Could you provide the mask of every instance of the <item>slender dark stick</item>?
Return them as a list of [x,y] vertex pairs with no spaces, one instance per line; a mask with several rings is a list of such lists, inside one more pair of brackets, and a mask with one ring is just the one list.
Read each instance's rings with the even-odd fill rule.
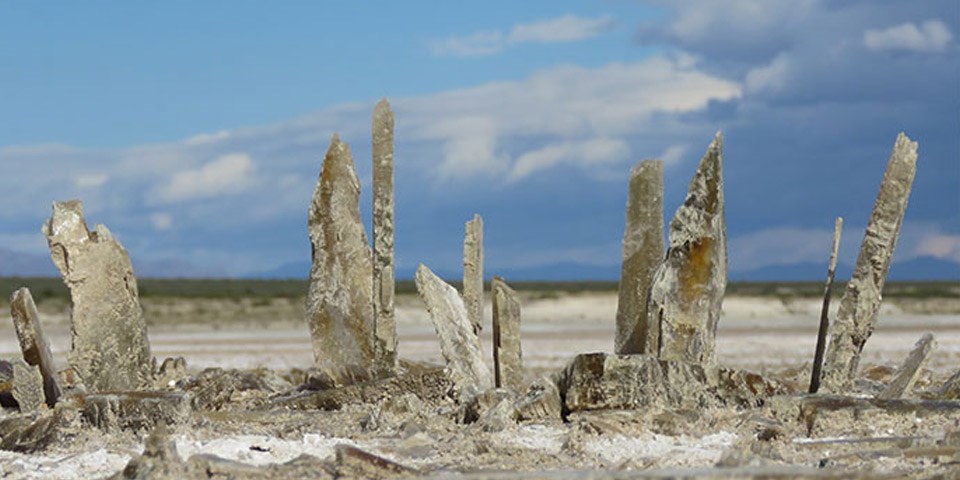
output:
[[829,324],[828,314],[831,296],[831,290],[834,279],[837,262],[838,252],[843,222],[842,218],[838,217],[835,222],[835,228],[832,248],[824,294],[819,327],[812,374],[809,390],[809,393],[816,393],[820,386],[821,372]]

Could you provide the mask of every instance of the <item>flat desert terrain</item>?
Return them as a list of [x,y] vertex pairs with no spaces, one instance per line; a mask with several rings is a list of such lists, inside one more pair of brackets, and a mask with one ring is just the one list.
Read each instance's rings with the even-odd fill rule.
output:
[[[609,421],[583,416],[565,422],[524,422],[490,434],[428,416],[405,434],[409,422],[371,432],[357,427],[383,406],[353,405],[336,412],[318,412],[295,420],[267,420],[176,428],[169,434],[181,458],[208,453],[230,460],[258,466],[288,462],[303,454],[323,459],[333,458],[335,444],[351,444],[422,471],[524,472],[565,471],[574,478],[585,472],[687,472],[699,468],[713,468],[748,442],[753,434],[744,424],[744,413],[729,409],[700,413],[699,419],[686,427],[660,428],[649,412],[625,412],[613,432],[603,431]],[[313,362],[309,334],[302,320],[302,298],[247,299],[143,298],[153,355],[159,359],[183,356],[192,375],[212,366],[227,369],[265,369],[286,372],[310,368]],[[820,309],[820,298],[735,295],[726,299],[717,337],[719,364],[786,379],[802,390],[809,378]],[[617,297],[614,291],[554,292],[522,292],[522,355],[528,380],[562,368],[578,353],[612,351]],[[922,298],[895,299],[885,302],[876,330],[864,350],[862,367],[890,377],[923,333],[932,332],[939,343],[916,388],[932,388],[960,366],[960,298]],[[147,431],[94,436],[94,432],[34,455],[0,451],[0,478],[89,478],[115,474],[142,450]],[[438,341],[424,306],[416,295],[404,292],[397,299],[400,358],[443,365]],[[818,459],[844,450],[826,448],[815,442],[844,440],[842,434],[810,439],[792,438],[781,449],[779,465],[815,467]],[[59,364],[65,366],[69,343],[69,317],[62,301],[39,303],[43,324]],[[916,477],[923,465],[900,458],[840,463],[842,467],[882,473],[899,472]],[[0,358],[20,355],[9,317],[0,321]],[[938,436],[957,428],[943,423],[912,434]],[[491,365],[490,302],[482,343]],[[877,438],[910,434],[878,425],[870,427]],[[477,448],[482,454],[466,459],[456,453],[458,448]],[[934,472],[957,471],[942,465]],[[840,297],[834,296],[832,319]]]

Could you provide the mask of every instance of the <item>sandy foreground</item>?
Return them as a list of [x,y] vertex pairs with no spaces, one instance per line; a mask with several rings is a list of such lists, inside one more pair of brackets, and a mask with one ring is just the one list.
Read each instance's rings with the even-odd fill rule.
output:
[[[636,412],[614,423],[635,427],[582,434],[584,423],[596,426],[597,420],[563,422],[525,422],[496,433],[483,433],[478,460],[461,463],[477,471],[595,469],[608,471],[713,467],[753,434],[733,410],[707,413],[691,428],[651,428],[650,412]],[[318,411],[309,423],[292,429],[267,422],[253,423],[247,427],[174,429],[171,436],[184,460],[194,454],[211,454],[252,465],[288,462],[301,454],[330,459],[337,444],[351,444],[414,468],[460,470],[442,444],[455,426],[431,424],[430,418],[406,433],[401,425],[372,434],[357,434],[358,429],[337,425],[344,422],[361,422],[371,414],[359,405],[336,414]],[[153,323],[148,330],[155,358],[184,356],[191,373],[210,367],[245,369],[261,367],[282,371],[312,366],[312,353],[308,330],[301,320],[281,311],[276,316],[244,317],[235,322]],[[796,379],[807,378],[813,353],[819,313],[818,299],[727,298],[718,336],[719,363],[770,375],[792,370]],[[529,379],[564,366],[576,353],[612,351],[616,297],[614,293],[584,293],[525,299],[523,310],[523,356]],[[96,478],[117,473],[142,449],[146,431],[105,436],[102,441],[89,439],[52,447],[41,454],[23,454],[0,451],[0,478]],[[939,344],[920,383],[943,378],[960,367],[960,314],[909,314],[893,305],[885,305],[878,325],[864,352],[862,365],[897,367],[923,333],[933,332]],[[439,345],[424,308],[416,296],[401,296],[397,302],[401,359],[441,363]],[[65,366],[70,338],[65,315],[47,314],[43,320],[56,359]],[[20,353],[9,318],[0,321],[0,358],[12,357]],[[879,458],[864,464],[880,472],[916,472],[900,461]],[[784,459],[784,464],[818,467],[814,459],[831,455],[829,450]],[[957,425],[940,425],[905,433],[937,435]],[[491,344],[488,327],[482,341],[489,357]],[[886,434],[878,424],[876,436],[905,434],[899,430]],[[489,458],[506,457],[499,465]],[[789,441],[802,446],[803,438]]]

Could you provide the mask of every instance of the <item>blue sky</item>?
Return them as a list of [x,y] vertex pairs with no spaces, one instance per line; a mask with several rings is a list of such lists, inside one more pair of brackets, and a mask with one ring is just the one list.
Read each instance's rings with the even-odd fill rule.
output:
[[894,266],[932,259],[960,273],[960,7],[954,2],[689,1],[679,2],[607,1],[589,2],[223,2],[0,2],[0,270],[0,274],[33,272],[35,260],[50,268],[39,226],[48,217],[53,199],[82,198],[90,223],[105,223],[123,241],[142,275],[255,275],[272,271],[298,272],[309,259],[306,210],[331,135],[337,131],[351,146],[364,189],[361,208],[370,224],[370,117],[375,101],[388,96],[397,115],[397,250],[401,276],[423,262],[451,276],[459,272],[463,225],[476,211],[485,217],[488,272],[560,278],[577,271],[613,278],[618,274],[628,171],[641,158],[665,160],[665,205],[668,218],[680,203],[697,162],[716,130],[724,131],[727,214],[731,275],[749,277],[751,272],[825,265],[835,216],[847,219],[841,261],[852,264],[896,133],[902,130],[920,143],[919,169]]

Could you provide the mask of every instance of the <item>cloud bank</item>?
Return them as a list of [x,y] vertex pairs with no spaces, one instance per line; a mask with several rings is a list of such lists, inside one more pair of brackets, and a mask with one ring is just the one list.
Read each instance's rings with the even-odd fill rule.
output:
[[[897,3],[800,1],[791,3],[726,0],[694,0],[687,2],[653,2],[669,12],[666,20],[636,26],[636,43],[658,52],[644,59],[597,66],[559,65],[531,73],[523,79],[391,99],[396,114],[397,250],[401,275],[423,261],[440,271],[458,272],[463,222],[477,212],[485,216],[489,273],[517,266],[534,270],[567,263],[609,269],[609,279],[618,274],[629,169],[639,159],[660,157],[667,163],[664,201],[668,218],[682,201],[695,165],[716,130],[725,134],[725,175],[731,273],[802,264],[825,264],[835,216],[847,220],[841,261],[852,264],[896,134],[901,130],[920,142],[918,174],[894,265],[927,256],[960,266],[960,207],[955,191],[960,182],[960,87],[960,52],[953,34],[959,27],[954,2]],[[0,246],[42,255],[46,247],[37,231],[54,199],[83,197],[91,222],[108,224],[135,256],[146,260],[183,259],[207,270],[241,276],[290,267],[292,272],[310,257],[305,228],[306,210],[330,136],[336,131],[350,143],[364,188],[361,212],[369,212],[371,100],[335,105],[275,124],[203,133],[179,141],[105,149],[52,145],[0,146],[0,164],[17,166],[15,174],[0,177]],[[449,39],[438,55],[491,55],[522,44],[581,41],[613,27],[611,18],[569,16]]]
[[431,48],[434,55],[441,56],[466,57],[495,55],[506,49],[528,43],[543,44],[573,42],[589,39],[613,28],[615,23],[611,17],[607,16],[588,18],[568,14],[559,17],[525,24],[518,24],[508,31],[496,30],[479,31],[465,36],[452,37],[432,42]]

